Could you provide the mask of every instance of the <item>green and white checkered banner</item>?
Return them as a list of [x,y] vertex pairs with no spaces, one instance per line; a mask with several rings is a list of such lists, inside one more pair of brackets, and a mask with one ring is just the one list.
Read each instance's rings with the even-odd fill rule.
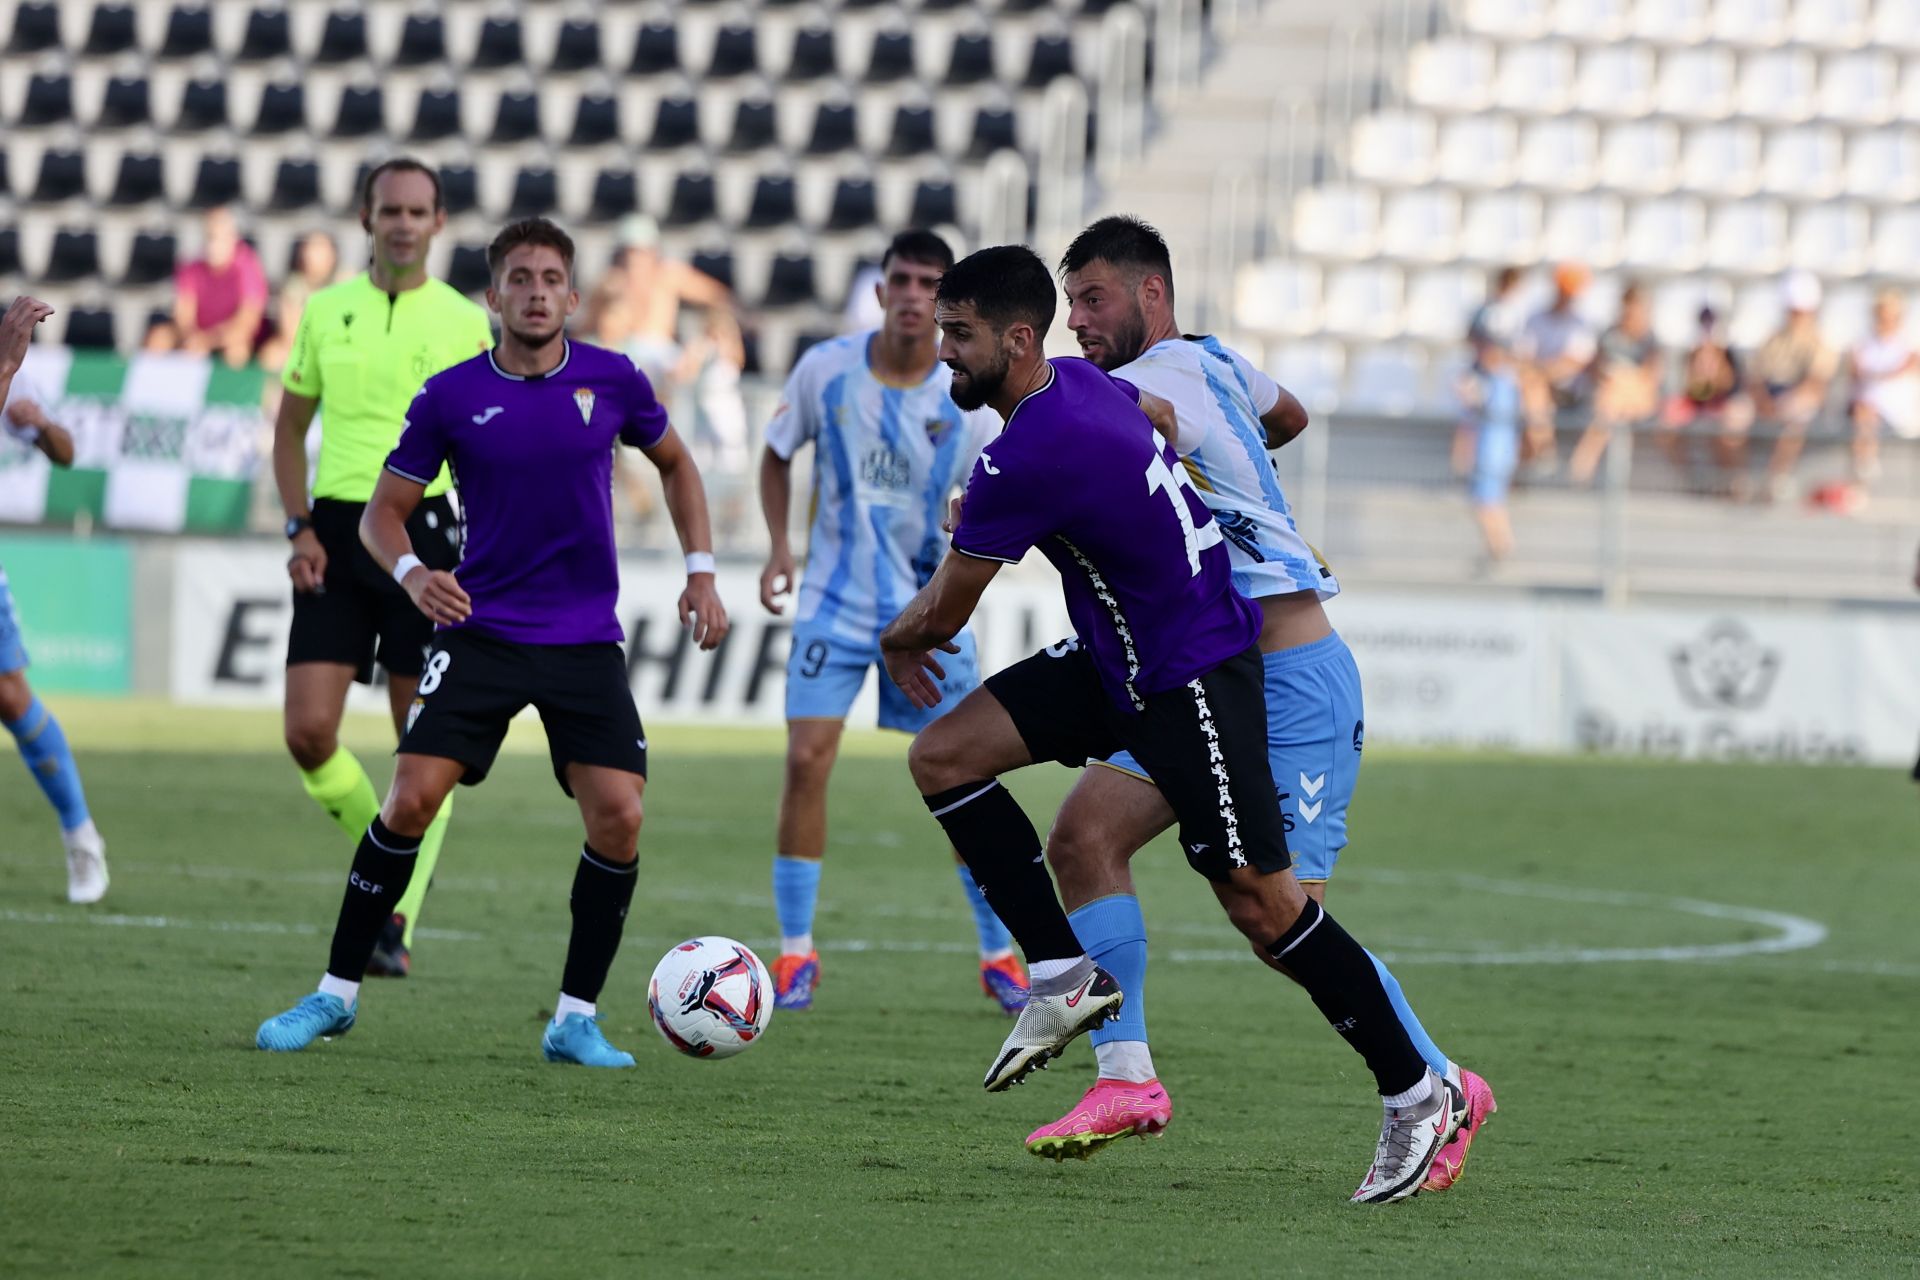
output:
[[266,375],[256,367],[235,370],[221,362],[186,354],[140,354],[129,359],[115,354],[35,345],[22,372],[52,419],[74,435],[76,455],[72,469],[55,469],[36,450],[0,436],[0,522],[70,524],[83,513],[108,527],[169,532],[223,532],[244,529],[255,482],[265,476],[269,429],[262,406]]

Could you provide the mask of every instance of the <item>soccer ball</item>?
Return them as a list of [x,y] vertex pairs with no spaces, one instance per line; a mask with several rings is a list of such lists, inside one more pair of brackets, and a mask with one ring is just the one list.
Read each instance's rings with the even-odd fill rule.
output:
[[743,1052],[763,1036],[771,1018],[773,986],[768,970],[751,950],[731,938],[709,935],[683,942],[666,953],[654,970],[649,983],[649,1008],[655,1026],[672,1047],[695,1058],[720,1059]]

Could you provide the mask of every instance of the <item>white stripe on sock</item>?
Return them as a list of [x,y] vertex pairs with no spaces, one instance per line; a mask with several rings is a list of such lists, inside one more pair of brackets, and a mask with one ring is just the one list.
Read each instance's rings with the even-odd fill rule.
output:
[[1325,918],[1325,910],[1309,898],[1309,905],[1313,906],[1317,912],[1315,920],[1291,943],[1284,949],[1273,957],[1276,961],[1282,959],[1302,942]]
[[977,790],[959,800],[933,811],[932,816],[939,818],[965,805],[999,785],[996,779],[988,782]]

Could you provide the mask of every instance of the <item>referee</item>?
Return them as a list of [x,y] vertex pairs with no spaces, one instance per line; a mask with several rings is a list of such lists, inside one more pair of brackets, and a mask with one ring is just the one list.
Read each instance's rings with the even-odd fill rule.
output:
[[[362,765],[338,740],[346,696],[352,682],[371,683],[375,661],[387,671],[390,706],[397,733],[403,732],[434,626],[361,546],[358,531],[363,510],[403,426],[406,409],[427,378],[493,345],[487,312],[426,271],[430,245],[447,221],[437,174],[418,160],[396,157],[373,169],[361,190],[360,221],[371,237],[370,269],[313,295],[302,314],[282,377],[284,392],[275,425],[274,469],[291,547],[288,569],[293,588],[293,617],[287,657],[283,735],[309,794],[357,845],[380,808],[378,796]],[[379,941],[369,973],[406,976],[413,928],[442,843],[450,809],[444,805],[422,843],[417,871]],[[452,570],[461,558],[460,527],[443,468],[407,524],[414,546],[429,569]],[[322,421],[318,468],[309,492],[305,441],[317,410]]]

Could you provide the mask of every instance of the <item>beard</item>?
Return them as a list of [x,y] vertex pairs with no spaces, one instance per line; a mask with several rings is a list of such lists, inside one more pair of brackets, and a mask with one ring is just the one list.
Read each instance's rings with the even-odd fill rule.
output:
[[503,322],[503,331],[518,343],[529,348],[537,348],[548,344],[561,335],[564,328],[564,321],[556,320],[545,331],[541,331],[508,325]]
[[1136,306],[1128,320],[1117,328],[1105,344],[1098,365],[1107,371],[1117,368],[1136,360],[1146,347],[1146,323],[1143,312]]
[[1010,371],[1010,359],[1004,351],[996,352],[995,362],[983,370],[966,370],[965,388],[957,381],[951,386],[950,395],[955,404],[964,411],[978,410],[1002,388]]

